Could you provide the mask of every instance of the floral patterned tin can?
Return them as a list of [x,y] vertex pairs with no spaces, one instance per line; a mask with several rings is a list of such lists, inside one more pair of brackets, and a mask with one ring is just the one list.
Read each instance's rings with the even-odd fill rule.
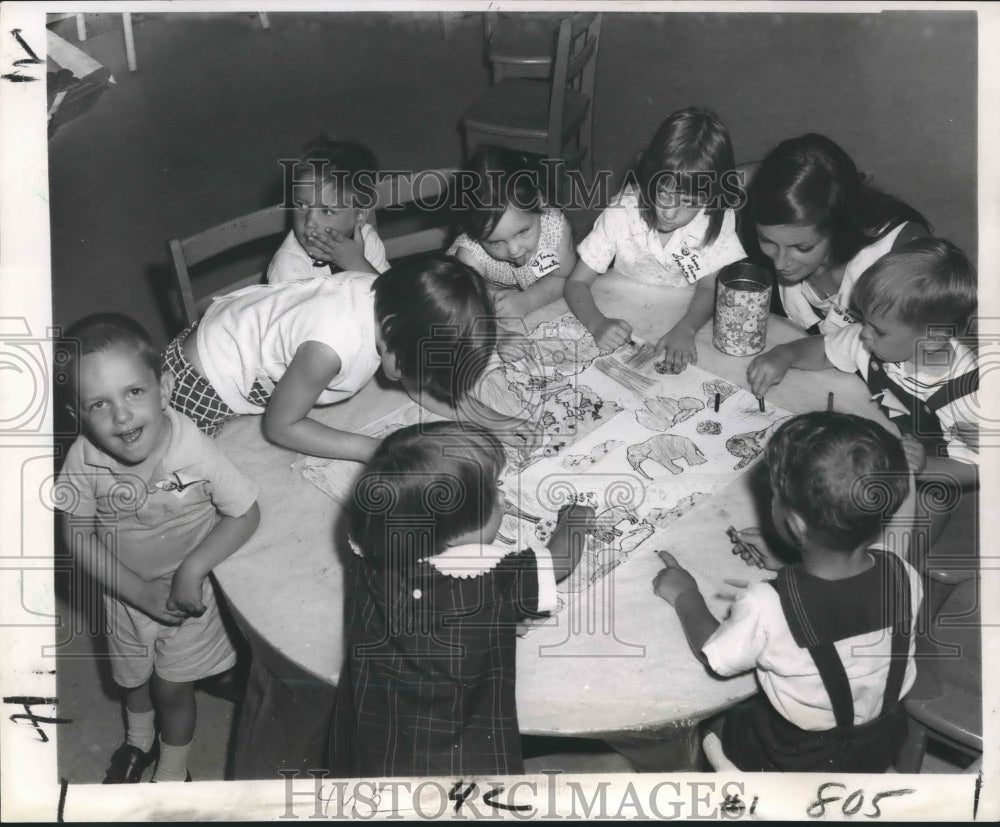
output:
[[735,356],[748,356],[764,351],[772,288],[772,275],[758,265],[742,262],[725,266],[718,276],[713,341],[715,347],[724,353]]

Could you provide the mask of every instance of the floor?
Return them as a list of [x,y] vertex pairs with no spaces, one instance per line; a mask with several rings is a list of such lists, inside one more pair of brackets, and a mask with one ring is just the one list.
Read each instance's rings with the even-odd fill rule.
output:
[[[108,273],[128,273],[133,281],[163,285],[164,267],[143,262],[166,261],[162,246],[167,236],[181,236],[268,202],[278,179],[274,161],[317,133],[358,127],[358,135],[369,135],[385,169],[400,164],[416,169],[454,164],[461,151],[456,125],[464,106],[486,83],[485,71],[455,78],[455,96],[434,111],[414,113],[422,65],[443,59],[440,49],[412,50],[413,72],[407,77],[385,78],[353,43],[305,15],[289,15],[285,24],[263,31],[255,14],[212,15],[187,41],[180,60],[173,36],[182,16],[134,15],[139,72],[128,73],[118,15],[88,15],[90,37],[80,47],[111,69],[117,81],[88,112],[61,128],[49,141],[55,321],[65,324],[86,312],[114,309],[134,314],[161,343],[177,329],[170,306],[150,301],[149,291],[130,288],[128,281],[100,294]],[[64,583],[59,588],[60,607],[73,629],[57,667],[61,715],[72,720],[59,730],[59,774],[73,783],[100,783],[110,755],[124,734],[119,702],[103,656],[98,623],[80,610],[87,587],[78,585],[73,595]],[[195,780],[225,779],[234,712],[232,703],[198,692],[199,724],[189,767]],[[629,771],[625,759],[594,742],[571,743],[532,741],[528,770],[555,769],[586,773]],[[449,37],[450,55],[479,52],[478,21],[456,16],[447,32],[435,15],[422,15],[409,25],[423,34],[414,44]],[[303,81],[299,87],[276,94],[277,79],[258,68],[261,61]],[[929,755],[925,771],[960,772],[960,764]],[[207,175],[216,183],[212,197],[193,199],[188,196]],[[260,113],[255,101],[284,97],[286,110]],[[319,84],[315,68],[321,55],[336,62]],[[390,126],[401,118],[420,125],[406,131],[404,142]],[[76,44],[73,20],[57,24],[58,33]],[[956,520],[967,529],[953,544],[969,546],[969,521]],[[100,210],[74,209],[80,203],[100,203]]]

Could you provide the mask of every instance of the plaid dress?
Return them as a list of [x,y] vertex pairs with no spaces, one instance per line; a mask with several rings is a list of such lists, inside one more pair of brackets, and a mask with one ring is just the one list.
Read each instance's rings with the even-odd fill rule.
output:
[[447,776],[522,774],[523,766],[515,698],[516,624],[523,616],[536,613],[556,593],[547,553],[515,552],[493,546],[464,546],[446,551],[483,556],[485,570],[477,574],[446,574],[426,560],[407,573],[379,571],[359,557],[355,560],[353,610],[349,609],[345,661],[339,682],[332,738],[332,764],[338,777]]

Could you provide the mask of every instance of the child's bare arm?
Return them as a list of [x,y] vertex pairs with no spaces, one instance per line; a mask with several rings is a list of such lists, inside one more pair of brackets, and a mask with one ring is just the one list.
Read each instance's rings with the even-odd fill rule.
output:
[[61,527],[64,540],[76,563],[106,591],[117,598],[134,606],[156,620],[167,625],[178,625],[184,620],[185,614],[166,607],[170,586],[163,580],[146,581],[119,561],[108,549],[100,537],[96,522],[93,518],[72,517],[64,514],[61,519]]
[[263,418],[263,431],[266,437],[277,444],[310,455],[368,462],[379,442],[370,437],[325,426],[308,416],[321,393],[341,370],[341,360],[337,353],[320,342],[308,341],[299,346],[291,362],[274,389]]
[[720,624],[710,612],[692,576],[666,551],[659,551],[658,554],[666,567],[658,573],[653,582],[654,593],[671,604],[676,609],[691,650],[702,662],[708,662],[702,653],[702,648]]
[[556,582],[560,582],[570,575],[581,559],[586,534],[593,528],[595,513],[594,509],[588,506],[573,504],[560,512],[556,529],[553,533],[549,546]]
[[565,278],[557,273],[547,274],[522,291],[514,289],[500,291],[494,295],[494,302],[497,315],[501,320],[505,317],[514,317],[519,319],[536,309],[546,306],[564,295]]
[[564,294],[568,307],[594,337],[601,350],[613,350],[629,341],[632,331],[631,325],[621,319],[609,319],[598,309],[592,293],[592,286],[598,274],[582,260],[578,260],[576,266],[566,281]]
[[747,373],[751,392],[760,398],[774,385],[781,381],[789,368],[816,371],[832,367],[825,350],[825,338],[821,336],[808,336],[801,339],[776,346],[769,351],[756,357],[749,365]]
[[656,344],[656,353],[664,352],[663,363],[670,373],[679,373],[685,369],[689,363],[697,363],[697,348],[695,342],[696,334],[712,316],[714,312],[716,281],[717,274],[713,273],[702,278],[696,283],[695,290],[684,316]]
[[187,615],[199,616],[206,610],[201,599],[204,579],[216,565],[229,557],[253,535],[259,523],[260,513],[256,502],[243,515],[236,517],[224,515],[197,547],[190,552],[174,574],[169,597],[166,603],[167,610],[180,611]]

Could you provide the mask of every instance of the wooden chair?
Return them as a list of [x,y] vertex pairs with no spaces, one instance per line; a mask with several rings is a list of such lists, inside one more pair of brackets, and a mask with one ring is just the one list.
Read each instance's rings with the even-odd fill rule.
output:
[[551,77],[555,43],[562,18],[559,14],[514,13],[505,14],[496,11],[483,13],[484,52],[491,67],[491,83],[495,84],[509,77],[535,77],[545,79]]
[[[463,118],[467,152],[470,156],[479,145],[501,146],[539,155],[552,159],[564,159],[569,166],[579,166],[586,157],[588,174],[593,178],[593,100],[596,63],[602,18],[601,13],[577,13],[563,19],[559,26],[551,69],[532,58],[499,60],[503,54],[489,55],[494,67],[502,76],[474,102]],[[590,146],[583,143],[581,136],[586,136]]]
[[[241,288],[262,282],[264,272],[259,270],[248,274],[243,272],[210,290],[196,292],[192,283],[190,268],[262,239],[275,236],[274,252],[280,241],[278,236],[288,232],[290,225],[289,210],[281,205],[274,205],[220,224],[183,239],[171,239],[167,243],[185,325],[194,324],[214,298]],[[434,226],[426,227],[427,221],[416,222],[421,226],[383,239],[388,260],[393,261],[414,254],[442,249],[447,238],[449,213],[443,208],[454,171],[453,167],[381,178],[375,187],[376,200],[370,223],[376,223],[378,214],[386,218],[402,211],[408,205],[418,207],[424,202],[435,211],[427,213],[437,220]]]

